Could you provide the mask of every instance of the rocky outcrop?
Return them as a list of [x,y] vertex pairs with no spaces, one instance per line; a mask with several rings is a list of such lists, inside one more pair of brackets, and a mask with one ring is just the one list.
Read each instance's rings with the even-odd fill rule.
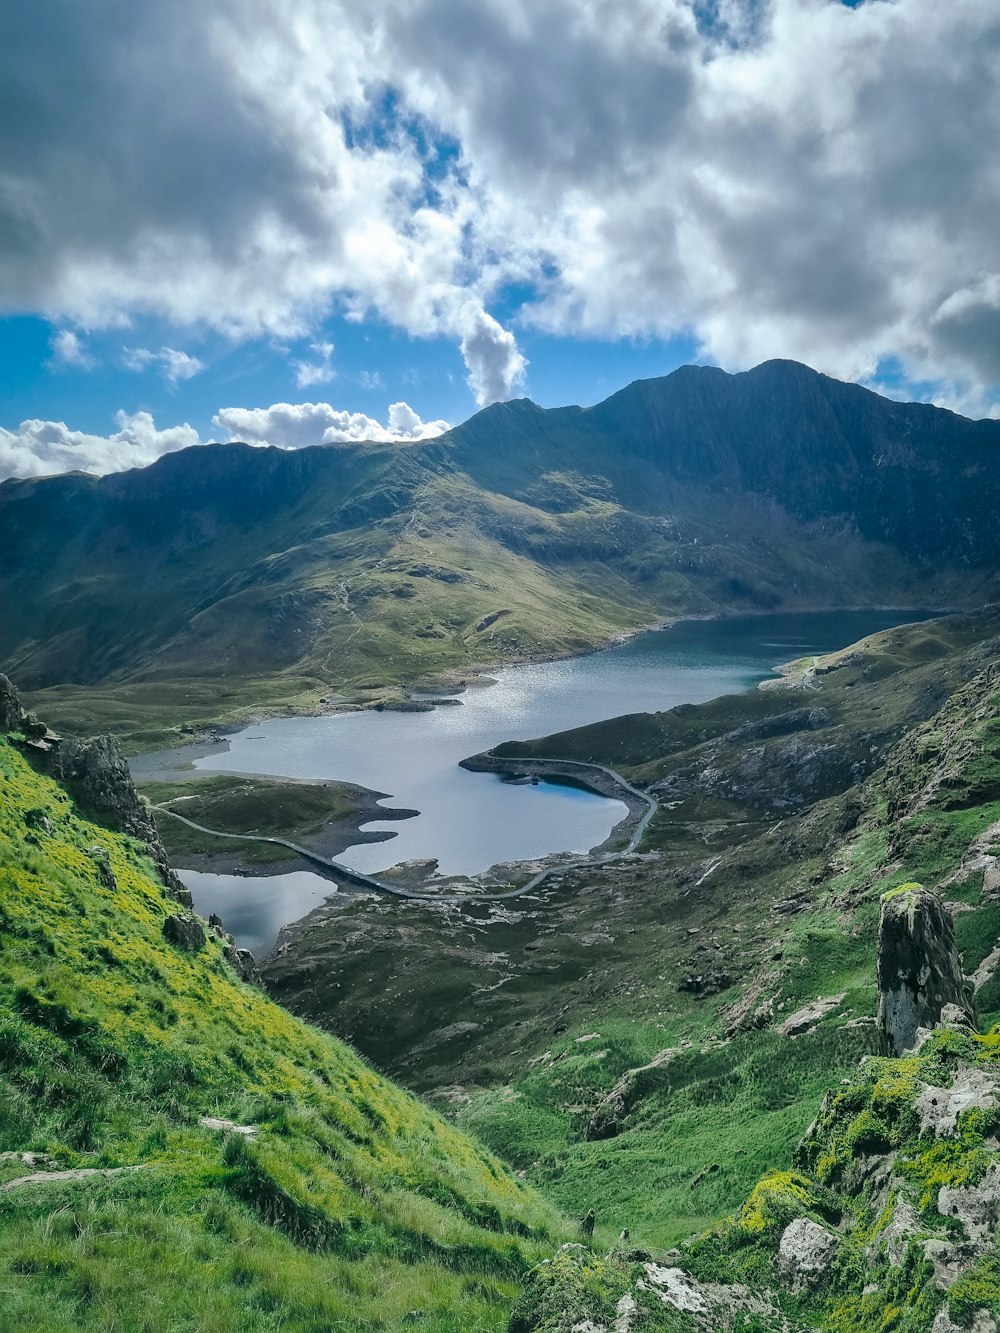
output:
[[777,1259],[778,1273],[785,1284],[794,1293],[819,1284],[827,1275],[838,1249],[838,1238],[818,1223],[808,1218],[797,1218],[787,1225],[780,1239]]
[[23,716],[23,710],[18,692],[7,676],[0,674],[0,732],[7,732],[17,730]]
[[128,834],[145,844],[163,882],[175,900],[186,906],[192,905],[190,893],[171,867],[148,808],[140,798],[133,783],[126,760],[114,736],[106,735],[86,740],[64,739],[55,744],[44,762],[49,773],[64,785],[84,811],[115,830]]
[[197,952],[205,946],[207,939],[205,932],[197,918],[192,913],[182,913],[165,918],[162,928],[163,937],[171,944],[185,952]]
[[252,952],[238,946],[233,935],[226,931],[221,918],[213,913],[209,918],[208,925],[212,934],[222,941],[224,959],[242,981],[263,988],[263,984],[256,960]]
[[882,1054],[897,1055],[916,1047],[920,1030],[931,1030],[940,1022],[945,1006],[952,1005],[974,1025],[977,1017],[971,991],[965,979],[957,951],[951,917],[936,893],[918,884],[907,884],[886,894],[882,899],[877,961],[879,1043]]
[[585,1136],[588,1141],[604,1140],[615,1137],[621,1132],[623,1122],[635,1105],[657,1085],[664,1081],[665,1071],[674,1057],[680,1053],[679,1048],[668,1048],[656,1054],[647,1064],[627,1070],[610,1091],[597,1105],[586,1127]]

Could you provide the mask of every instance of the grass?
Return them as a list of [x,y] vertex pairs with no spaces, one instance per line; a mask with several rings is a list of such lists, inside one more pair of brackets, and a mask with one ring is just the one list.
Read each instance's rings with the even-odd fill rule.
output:
[[[185,953],[164,942],[162,920],[176,909],[157,882],[142,845],[83,820],[57,785],[35,773],[10,742],[0,742],[0,1152],[41,1152],[58,1168],[141,1168],[130,1174],[20,1187],[0,1195],[0,1293],[8,1326],[42,1330],[163,1330],[392,1329],[419,1309],[422,1327],[447,1330],[502,1328],[526,1270],[553,1246],[559,1218],[488,1153],[378,1074],[341,1043],[294,1018],[233,975],[214,936],[197,953]],[[220,1134],[199,1124],[205,1114],[260,1128],[253,1140]],[[27,1174],[22,1163],[0,1159],[0,1183]],[[117,887],[109,887],[91,850],[106,850]]]
[[[174,782],[152,782],[142,785],[142,794],[154,805],[173,810],[193,821],[224,832],[283,837],[304,844],[338,824],[352,831],[341,843],[347,846],[359,823],[370,817],[374,802],[355,788],[336,783],[286,781],[215,775]],[[182,865],[190,859],[218,855],[259,865],[287,861],[292,854],[287,849],[258,842],[214,838],[159,812],[154,812],[157,830],[173,864]]]
[[[997,905],[981,897],[982,875],[959,873],[973,845],[1000,815],[992,794],[1000,768],[993,688],[978,674],[997,621],[986,614],[887,632],[825,663],[821,690],[778,689],[603,724],[516,748],[607,761],[642,781],[665,783],[676,808],[661,810],[649,838],[658,858],[566,877],[505,914],[469,908],[442,914],[421,905],[347,904],[334,906],[303,935],[299,972],[294,949],[268,968],[269,984],[297,1011],[320,1016],[487,1143],[572,1218],[596,1209],[598,1238],[609,1245],[623,1226],[648,1247],[672,1244],[738,1207],[764,1171],[790,1167],[797,1142],[830,1089],[874,1049],[875,947],[880,894],[915,880],[962,899],[955,928],[970,971],[998,941]],[[849,755],[805,810],[783,805],[783,760],[802,741]],[[586,1129],[597,1107],[624,1075],[669,1047],[680,1053],[648,1080],[611,1140],[587,1141]],[[818,996],[845,996],[811,1033],[790,1039],[776,1032],[782,1020]],[[801,731],[773,725],[802,707],[826,709],[826,725]],[[997,983],[990,983],[980,998],[985,1024],[1000,1016]],[[456,1020],[478,1025],[466,1037],[446,1040],[434,1036]],[[755,1029],[748,1017],[764,1001],[774,1009],[770,1025]],[[732,779],[762,749],[761,779]],[[850,768],[867,755],[866,781],[852,785]],[[689,978],[719,977],[703,990],[685,989]],[[714,791],[698,785],[705,769],[720,775]],[[744,996],[746,1019],[726,1041]]]

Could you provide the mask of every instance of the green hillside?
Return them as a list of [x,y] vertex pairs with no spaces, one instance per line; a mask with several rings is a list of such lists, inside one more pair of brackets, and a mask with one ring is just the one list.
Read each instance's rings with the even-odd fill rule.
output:
[[1000,424],[969,421],[930,406],[898,404],[788,362],[771,362],[738,376],[699,366],[631,385],[594,408],[542,409],[527,401],[493,405],[437,440],[410,445],[342,444],[291,450],[215,444],[167,455],[148,468],[101,478],[72,474],[0,484],[0,661],[51,723],[80,735],[111,728],[140,747],[184,728],[269,711],[318,709],[343,696],[371,701],[429,676],[460,676],[489,663],[580,651],[666,615],[860,605],[976,606],[992,597],[999,550],[992,517],[1000,500],[994,476]]
[[[595,725],[538,742],[502,747],[511,756],[539,753],[604,761],[654,790],[662,802],[644,854],[606,870],[577,871],[496,913],[481,905],[447,913],[422,904],[330,903],[266,969],[268,984],[284,1002],[346,1035],[484,1140],[572,1217],[596,1208],[598,1237],[608,1245],[623,1227],[649,1249],[672,1245],[739,1207],[764,1172],[790,1167],[797,1144],[827,1092],[874,1050],[875,934],[880,894],[913,878],[939,889],[952,906],[967,973],[980,968],[1000,938],[994,828],[1000,817],[1000,739],[996,727],[1000,620],[993,611],[882,632],[766,690]],[[979,1005],[985,1024],[1000,1018],[994,958],[980,978]],[[786,1034],[785,1023],[823,997],[834,1002]]]
[[554,1246],[560,1226],[554,1214],[490,1155],[377,1073],[341,1043],[294,1018],[236,975],[226,960],[226,940],[206,928],[202,946],[189,951],[166,941],[163,922],[181,910],[160,883],[141,843],[85,819],[60,786],[34,770],[13,735],[0,736],[0,1328],[56,1333],[60,1330],[232,1331],[426,1328],[436,1330],[500,1329],[529,1267]]

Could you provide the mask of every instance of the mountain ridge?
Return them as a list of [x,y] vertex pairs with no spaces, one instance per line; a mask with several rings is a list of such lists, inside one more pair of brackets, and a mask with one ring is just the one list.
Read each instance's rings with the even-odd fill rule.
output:
[[[770,362],[738,375],[698,366],[629,385],[593,407],[541,408],[527,400],[492,405],[437,439],[410,443],[341,443],[290,449],[211,443],[166,455],[148,467],[98,478],[76,474],[0,483],[0,594],[10,609],[0,629],[0,663],[31,692],[63,690],[35,700],[59,726],[79,726],[95,707],[97,724],[133,728],[94,692],[100,687],[130,688],[149,734],[187,722],[225,718],[237,693],[252,706],[267,707],[280,695],[301,711],[332,692],[391,691],[442,672],[465,673],[494,663],[579,652],[665,616],[855,604],[979,605],[996,594],[1000,536],[991,521],[1000,499],[996,467],[1000,422],[973,422],[925,404],[900,404],[789,362]],[[164,690],[186,681],[196,708],[184,710]],[[501,607],[510,613],[484,631],[478,626]]]

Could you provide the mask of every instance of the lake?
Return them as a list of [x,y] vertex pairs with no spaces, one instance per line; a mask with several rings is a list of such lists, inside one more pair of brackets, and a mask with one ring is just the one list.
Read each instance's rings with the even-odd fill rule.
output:
[[[668,629],[644,632],[608,650],[572,659],[499,669],[492,673],[495,685],[473,685],[460,695],[461,702],[424,712],[364,711],[317,717],[271,719],[229,736],[229,749],[193,760],[198,771],[349,781],[390,795],[382,805],[420,810],[414,819],[366,824],[394,835],[386,841],[357,844],[337,857],[349,866],[373,874],[407,859],[436,859],[442,874],[473,874],[501,861],[534,859],[554,852],[581,853],[602,842],[625,812],[623,803],[562,784],[509,785],[493,774],[471,773],[458,767],[459,760],[508,740],[534,738],[627,713],[661,710],[750,689],[782,663],[803,656],[833,651],[881,629],[929,617],[929,613],[907,610],[868,610],[769,615],[681,622]],[[332,892],[332,884],[308,872],[252,880],[184,871],[199,911],[218,910],[240,942],[260,953],[282,923],[305,914]],[[141,756],[132,765],[137,775],[154,776]]]

